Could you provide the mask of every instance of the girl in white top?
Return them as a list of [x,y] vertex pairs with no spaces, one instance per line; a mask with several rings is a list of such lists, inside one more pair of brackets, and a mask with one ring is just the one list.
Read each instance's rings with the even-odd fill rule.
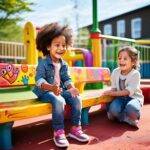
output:
[[138,59],[138,51],[134,48],[129,46],[125,46],[119,50],[118,57],[118,65],[119,67],[113,70],[111,77],[111,90],[107,91],[104,92],[103,95],[107,95],[114,96],[114,100],[108,105],[108,109],[107,114],[109,119],[113,120],[116,119],[120,121],[121,122],[126,122],[131,125],[138,127],[138,123],[140,118],[140,111],[143,104],[144,100],[142,93],[140,89],[140,74],[138,70],[137,70],[139,62]]

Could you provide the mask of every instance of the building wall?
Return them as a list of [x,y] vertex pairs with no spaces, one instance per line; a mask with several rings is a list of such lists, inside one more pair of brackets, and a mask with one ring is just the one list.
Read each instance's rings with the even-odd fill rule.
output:
[[[103,35],[104,25],[109,24],[113,25],[112,26],[112,34],[113,36],[117,36],[117,21],[120,20],[125,19],[125,37],[128,38],[132,38],[131,35],[131,20],[135,18],[140,17],[142,20],[142,27],[141,38],[139,39],[150,39],[150,6],[146,6],[146,7],[139,9],[136,10],[119,16],[117,16],[113,18],[112,18],[99,22],[99,27]],[[90,31],[92,26],[93,25],[91,25],[87,27],[89,28]]]

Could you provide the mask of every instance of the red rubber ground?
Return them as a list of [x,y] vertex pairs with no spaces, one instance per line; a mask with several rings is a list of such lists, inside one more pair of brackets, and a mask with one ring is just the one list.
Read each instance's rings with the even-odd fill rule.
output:
[[[85,132],[90,135],[90,139],[89,143],[83,144],[80,143],[69,138],[68,139],[70,143],[68,150],[150,150],[150,104],[148,104],[143,106],[142,112],[141,119],[139,123],[139,128],[138,130],[126,124],[122,124],[115,122],[109,121],[106,116],[106,114],[103,110],[103,112],[98,111],[97,113],[91,113],[90,118],[90,125],[84,127]],[[22,125],[25,123],[30,123],[33,121],[41,119],[45,119],[49,118],[49,116],[45,116],[45,117],[33,119],[26,120],[18,122],[16,122],[13,132],[14,148],[13,150],[55,150],[59,149],[54,144],[52,139],[53,135],[53,133],[51,127],[51,122],[48,120],[43,121],[39,121],[39,122],[26,125]],[[70,121],[66,120],[66,133],[68,133],[70,126]],[[92,108],[95,109],[97,108]]]

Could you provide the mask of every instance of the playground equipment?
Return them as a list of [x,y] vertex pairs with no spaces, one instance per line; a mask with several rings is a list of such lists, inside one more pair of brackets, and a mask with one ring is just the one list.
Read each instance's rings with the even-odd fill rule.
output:
[[[144,44],[148,44],[150,40],[137,40],[112,36],[105,35],[99,34],[100,38],[101,43],[100,43],[102,50],[102,66],[104,67],[108,67],[111,71],[115,68],[117,67],[117,53],[120,46],[121,45],[127,44],[135,46],[140,52],[140,70],[142,78],[150,78],[150,73],[149,69],[150,61],[150,49],[149,45],[139,45],[138,43]],[[0,44],[0,52],[1,50],[0,57],[0,61],[3,62],[24,63],[36,64],[38,60],[38,58],[42,58],[42,53],[40,53],[36,50],[35,41],[36,31],[34,26],[31,22],[27,22],[24,29],[24,45],[21,43],[9,42],[5,42],[1,41]],[[99,63],[99,56],[100,50],[99,52],[95,52],[94,56],[93,52],[82,48],[74,48],[76,49],[71,49],[67,51],[66,56],[65,54],[64,59],[66,59],[70,66],[77,65],[82,65],[84,61],[84,66],[93,66],[93,62],[95,61]],[[100,40],[98,39],[94,39],[92,40],[97,42]],[[94,45],[90,47],[97,47],[97,46],[93,44]],[[30,30],[34,32],[31,35]],[[98,47],[94,50],[98,51]],[[76,63],[77,60],[80,63]],[[27,61],[25,60],[27,57]],[[95,33],[98,34],[100,33]]]
[[150,40],[144,40],[140,39],[142,40],[137,40],[135,41],[136,45],[135,47],[140,51],[140,59],[141,61],[140,66],[141,64],[140,68],[141,76],[143,78],[149,79],[150,77]]
[[98,67],[102,66],[102,53],[101,40],[100,31],[98,27],[98,23],[97,12],[98,11],[97,6],[97,0],[93,0],[93,24],[90,37],[91,38],[92,48],[91,50],[94,57],[93,61],[93,65],[94,67]]
[[7,59],[7,62],[10,62],[19,63],[25,59],[26,57],[25,52],[26,54],[26,51],[23,43],[3,41],[0,41],[0,62],[5,62]]
[[[127,44],[132,45],[136,42],[135,41],[134,39],[124,38],[112,36],[106,35],[101,35],[103,46],[103,63],[102,61],[103,66],[105,66],[106,68],[106,66],[110,68],[111,71],[115,68],[117,67],[117,58],[118,50],[120,46],[120,45]],[[106,44],[109,42],[111,44]]]
[[[0,129],[0,147],[4,149],[9,149],[12,147],[11,138],[11,133],[13,122],[16,120],[26,118],[37,116],[50,113],[51,111],[49,104],[40,104],[36,101],[37,97],[32,93],[31,88],[35,83],[34,82],[35,71],[35,67],[30,64],[37,64],[38,60],[38,53],[36,49],[35,42],[36,32],[35,28],[31,22],[27,22],[25,26],[24,31],[24,41],[27,51],[27,62],[30,66],[24,65],[16,66],[18,65],[1,64],[1,70],[5,70],[4,73],[2,72],[0,81],[3,81],[0,83],[1,87],[4,87],[8,87],[6,91],[4,88],[4,94],[2,91],[1,96],[4,102],[0,102],[2,108],[0,111],[1,122]],[[84,87],[86,83],[90,82],[94,82],[109,81],[110,79],[110,74],[109,69],[101,68],[88,68],[73,68],[69,71],[72,73],[72,77],[76,87],[79,89],[82,94],[83,106],[83,112],[82,116],[83,120],[83,123],[88,123],[88,111],[90,106],[96,105],[100,103],[107,102],[111,101],[112,98],[108,97],[104,97],[100,95],[100,91],[89,91],[89,89],[87,93],[84,92]],[[100,64],[97,60],[93,60],[91,53],[84,49],[77,49],[79,50],[68,51],[69,55],[64,56],[71,66],[73,61],[81,59],[85,61],[85,65],[90,66],[94,65],[95,66],[100,66]],[[92,54],[99,59],[100,52],[96,50],[100,48],[99,47],[100,42],[97,38],[93,37],[92,43],[96,45],[93,47]],[[77,52],[82,52],[82,56],[79,54],[76,55]],[[13,74],[10,76],[8,77],[9,74]],[[6,92],[9,89],[9,93]],[[28,98],[25,96],[28,95]]]
[[[37,51],[36,47],[35,38],[36,40],[36,35],[38,31],[36,31],[36,27],[30,22],[27,22],[24,27],[24,43],[26,47],[27,53],[27,64],[37,64],[38,62],[38,58],[41,57],[42,57],[42,53]],[[66,54],[65,54],[64,58],[68,63],[71,67],[75,61],[80,60],[84,61],[85,62],[85,66],[93,66],[93,62],[92,62],[93,60],[91,52],[85,49],[79,48],[73,48],[75,49],[71,49],[67,50]],[[38,29],[39,31],[39,28]]]
[[[12,142],[11,138],[12,126],[14,121],[33,117],[40,116],[51,113],[52,111],[51,105],[48,103],[44,103],[37,101],[37,97],[32,91],[32,87],[35,83],[34,79],[35,77],[35,73],[36,65],[28,65],[24,64],[20,65],[14,64],[2,64],[1,62],[0,67],[1,71],[0,82],[0,110],[0,149],[3,149],[7,150],[12,148]],[[88,112],[90,107],[98,104],[110,102],[112,98],[108,96],[101,96],[102,90],[89,90],[87,91],[83,89],[86,83],[91,82],[95,83],[104,81],[105,82],[110,81],[110,72],[108,68],[94,67],[73,67],[69,68],[73,81],[75,85],[79,90],[81,94],[82,104],[82,124],[88,124]]]
[[36,32],[35,28],[31,22],[27,22],[25,25],[24,30],[24,43],[26,47],[27,51],[27,64],[37,64],[38,62],[38,52],[36,50],[36,45],[35,41],[36,37]]
[[[108,67],[111,71],[115,68],[117,67],[117,57],[119,47],[125,45],[130,45],[134,46],[138,51],[139,49],[140,57],[140,69],[141,77],[146,79],[150,78],[150,46],[148,45],[139,45],[138,42],[140,40],[136,40],[127,38],[114,37],[116,36],[101,35],[102,39],[101,38],[102,44],[102,53],[103,51],[102,55],[103,57],[102,62],[102,66],[104,67]],[[148,44],[148,41],[150,40],[143,40],[145,41],[140,41],[140,43],[143,42],[143,44]]]
[[138,44],[143,45],[150,45],[150,40],[143,40],[142,39],[134,41]]
[[[69,52],[65,54],[63,58],[67,61],[68,61],[69,65],[72,66],[73,66],[73,63],[78,60],[82,60],[84,62],[84,66],[91,67],[93,66],[93,58],[92,54],[89,50],[82,48],[74,48],[70,50],[67,51]],[[69,55],[67,54],[70,53]]]
[[[92,51],[92,56],[96,56],[91,60],[93,62],[89,64],[91,65],[92,63],[94,67],[98,67],[102,66],[102,54],[101,41],[100,30],[98,29],[97,6],[97,0],[93,0],[93,26],[92,30],[91,35],[90,34],[92,44],[92,48],[91,53]],[[31,56],[32,57],[31,55],[35,53],[35,56],[36,58],[33,58],[31,62],[31,59],[27,58],[27,63],[30,64],[35,64],[37,63],[37,54],[35,44],[35,38],[36,32],[35,28],[31,22],[27,22],[24,29],[24,42],[27,48],[27,51],[30,51],[27,56]],[[75,57],[70,57],[68,56],[72,56],[68,54],[72,52],[70,51],[69,50],[67,55],[66,53],[67,60],[69,60],[69,64],[71,64],[70,60],[75,59],[73,58],[78,56],[76,55],[73,56]],[[92,58],[89,53],[88,55],[87,54],[88,52],[85,53],[85,50],[81,51],[83,52],[85,59],[86,60],[90,59],[89,58],[89,57]],[[88,59],[87,59],[86,58],[87,55],[88,57]]]
[[[135,46],[140,52],[141,65],[141,69],[140,71],[143,79],[144,78],[150,78],[150,47],[148,46],[144,46],[146,43],[146,45],[150,45],[150,40],[137,40],[125,38],[123,38],[111,36],[102,35],[98,27],[99,25],[97,17],[98,12],[97,5],[97,0],[93,0],[93,21],[91,33],[90,38],[91,36],[92,46],[93,62],[93,66],[100,66],[102,65],[106,67],[109,67],[111,71],[117,66],[117,52],[122,42],[128,44]],[[112,45],[110,45],[106,46],[106,42],[105,39],[108,40],[110,39],[112,41]],[[143,44],[143,46],[139,45],[137,44]],[[102,60],[102,54],[103,56],[103,63]],[[102,42],[103,44],[103,45],[101,44]],[[102,50],[103,47],[103,52]]]
[[[32,87],[35,83],[34,78],[36,65],[38,61],[38,56],[43,57],[36,51],[35,42],[36,32],[35,28],[31,22],[29,22],[25,25],[24,34],[24,42],[26,46],[27,50],[27,64],[15,65],[17,64],[0,64],[0,70],[1,68],[0,77],[0,108],[1,106],[0,113],[0,149],[11,149],[12,147],[11,134],[13,122],[17,120],[38,116],[51,113],[52,109],[50,104],[42,103],[38,101],[36,96],[31,91]],[[92,55],[88,51],[84,49],[70,50],[64,57],[69,63],[71,65],[77,60],[85,60],[85,66],[97,66],[95,67],[76,67],[70,68],[71,75],[76,87],[79,89],[83,103],[83,107],[82,118],[83,118],[82,123],[88,123],[88,113],[89,107],[103,103],[107,103],[113,99],[110,97],[105,97],[100,94],[104,89],[87,91],[84,88],[86,83],[108,81],[110,80],[110,72],[108,68],[103,68],[99,67],[102,63],[102,51],[101,38],[106,38],[101,35],[98,28],[97,15],[97,0],[93,0],[93,27],[91,35],[92,47]],[[115,49],[115,60],[116,61],[117,48]]]

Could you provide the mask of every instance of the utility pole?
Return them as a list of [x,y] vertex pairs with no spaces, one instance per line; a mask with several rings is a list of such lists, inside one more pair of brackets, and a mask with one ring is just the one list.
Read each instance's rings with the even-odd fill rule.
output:
[[74,11],[73,11],[75,14],[75,22],[76,34],[77,36],[76,35],[77,40],[76,40],[78,44],[76,45],[79,45],[80,41],[79,28],[79,20],[78,7],[78,0],[70,0],[73,1],[74,5],[73,6]]
[[71,0],[74,2],[74,6],[73,9],[74,7],[75,16],[76,30],[78,30],[79,26],[79,20],[78,7],[78,0]]

